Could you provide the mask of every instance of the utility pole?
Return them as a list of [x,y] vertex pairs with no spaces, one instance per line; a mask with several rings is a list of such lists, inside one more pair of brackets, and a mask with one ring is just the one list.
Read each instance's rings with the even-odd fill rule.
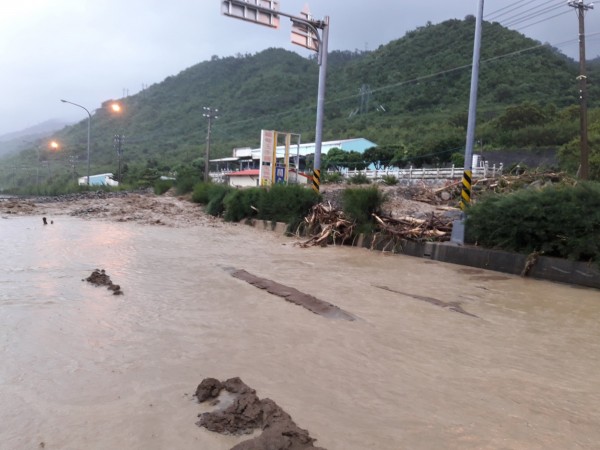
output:
[[114,147],[116,151],[118,159],[118,173],[117,180],[120,184],[121,180],[121,172],[122,150],[122,145],[125,137],[122,135],[115,135],[114,137],[113,144],[114,142]]
[[204,181],[207,182],[209,181],[209,164],[210,152],[211,136],[211,132],[212,120],[218,118],[217,114],[219,109],[214,109],[210,107],[204,107],[205,114],[204,112],[203,116],[207,118],[208,122],[207,136],[206,141],[206,150],[204,172]]
[[578,77],[579,83],[580,113],[580,149],[581,153],[579,177],[584,180],[589,179],[589,154],[587,126],[587,84],[586,67],[585,44],[585,12],[593,8],[593,4],[585,4],[583,0],[575,0],[567,2],[569,6],[575,8],[579,19],[579,43],[580,73]]
[[460,205],[462,212],[462,219],[454,221],[453,225],[451,241],[460,245],[464,244],[465,235],[464,220],[466,212],[471,202],[472,174],[472,168],[473,150],[475,137],[476,119],[478,87],[482,33],[484,5],[484,0],[478,0],[478,6],[476,18],[472,67],[469,108],[468,113],[468,122],[465,149],[464,164]]

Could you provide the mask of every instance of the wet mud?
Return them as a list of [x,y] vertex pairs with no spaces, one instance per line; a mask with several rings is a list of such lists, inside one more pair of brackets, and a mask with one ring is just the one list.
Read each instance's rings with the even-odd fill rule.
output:
[[468,312],[463,309],[460,302],[445,302],[441,300],[430,297],[416,295],[392,289],[386,286],[374,286],[380,289],[410,297],[442,308],[475,318],[479,318],[479,316],[472,314]]
[[311,295],[301,292],[296,289],[264,278],[258,277],[244,270],[235,270],[230,274],[234,277],[243,280],[260,289],[263,289],[272,294],[281,297],[290,302],[303,307],[314,313],[328,318],[352,321],[356,320],[355,316],[332,304],[319,299]]
[[[222,382],[213,378],[205,378],[198,387],[195,395],[200,403],[209,401],[216,406],[215,410],[200,414],[197,425],[217,433],[237,435],[249,434],[258,429],[263,431],[259,436],[237,444],[230,450],[256,450],[260,449],[279,450],[326,450],[323,448],[314,446],[315,439],[311,438],[308,431],[298,427],[289,415],[271,399],[261,399],[256,395],[256,391],[247,386],[240,378],[236,377]],[[224,405],[219,408],[220,402],[219,397],[222,391],[229,393],[233,398]]]
[[106,273],[104,269],[95,269],[90,276],[84,280],[96,286],[106,286],[108,290],[113,291],[113,295],[123,295],[123,291],[121,290],[120,285],[114,284],[111,280],[110,276]]

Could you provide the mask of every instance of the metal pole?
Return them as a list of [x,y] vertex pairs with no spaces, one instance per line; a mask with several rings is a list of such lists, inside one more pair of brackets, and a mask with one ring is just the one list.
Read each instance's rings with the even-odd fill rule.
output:
[[460,206],[463,211],[463,213],[470,204],[471,196],[472,162],[476,122],[478,84],[482,30],[484,0],[479,0],[478,13],[476,17],[476,21],[471,80],[470,97],[466,140],[462,186],[461,202]]
[[205,112],[202,116],[207,117],[208,121],[208,130],[207,130],[205,162],[204,173],[204,181],[207,182],[209,181],[209,169],[211,137],[211,133],[212,119],[216,119],[219,117],[215,115],[218,111],[218,109],[213,109],[210,107],[204,107]]
[[579,177],[584,180],[589,179],[589,148],[588,144],[587,91],[586,61],[585,46],[585,12],[590,9],[593,9],[593,4],[586,4],[581,0],[576,1],[570,1],[568,5],[575,8],[579,19],[579,57],[580,73],[578,77],[579,83],[580,109],[580,166]]
[[61,98],[60,102],[71,104],[80,108],[84,109],[88,115],[87,139],[87,182],[88,188],[90,185],[90,143],[91,121],[91,114],[88,109],[81,105],[62,99]]
[[318,193],[320,188],[321,174],[321,156],[323,131],[324,111],[326,85],[327,65],[328,44],[329,26],[329,16],[324,17],[324,24],[322,28],[322,35],[319,50],[319,62],[320,66],[319,73],[318,94],[316,120],[315,145],[315,151],[313,177],[313,190]]
[[464,244],[465,234],[464,222],[465,212],[470,204],[471,198],[472,168],[472,158],[475,135],[478,85],[479,69],[481,45],[483,20],[484,0],[479,0],[475,31],[471,82],[467,132],[465,149],[464,166],[460,207],[463,212],[461,220],[454,221],[453,226],[451,241],[460,245]]

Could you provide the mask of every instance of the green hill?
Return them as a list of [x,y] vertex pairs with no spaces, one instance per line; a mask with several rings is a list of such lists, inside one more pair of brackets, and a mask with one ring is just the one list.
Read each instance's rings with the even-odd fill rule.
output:
[[[106,107],[110,100],[92,116],[92,171],[116,171],[116,154],[112,143],[114,134],[124,134],[123,160],[130,168],[152,166],[163,172],[203,162],[207,125],[203,107],[219,108],[219,118],[214,122],[211,157],[230,156],[234,147],[258,146],[261,128],[300,132],[304,143],[314,140],[318,69],[315,58],[304,58],[293,52],[272,48],[255,54],[213,58],[189,68],[132,96],[119,100],[125,109],[121,117],[110,116]],[[435,25],[427,24],[371,52],[338,51],[330,54],[325,112],[324,139],[364,137],[395,152],[395,164],[446,164],[463,151],[467,118],[475,19],[469,16],[464,20],[451,20]],[[524,149],[574,147],[578,136],[578,64],[554,49],[494,23],[484,23],[479,94],[477,139],[484,142],[486,150]],[[82,176],[86,153],[87,119],[58,133],[54,137],[77,162],[76,171]],[[600,88],[594,81],[600,77],[600,62],[594,61],[589,64],[590,108],[598,106]],[[31,150],[9,160],[8,164],[20,165],[35,164],[36,152]],[[576,151],[563,151],[569,168],[576,167]]]

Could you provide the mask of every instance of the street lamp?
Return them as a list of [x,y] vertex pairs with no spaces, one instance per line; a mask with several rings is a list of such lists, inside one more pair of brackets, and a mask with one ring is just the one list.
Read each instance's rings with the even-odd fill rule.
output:
[[85,110],[88,115],[88,119],[87,140],[87,182],[88,188],[90,185],[90,141],[91,119],[91,114],[88,109],[81,105],[63,99],[59,100],[64,103],[68,103],[81,108]]

